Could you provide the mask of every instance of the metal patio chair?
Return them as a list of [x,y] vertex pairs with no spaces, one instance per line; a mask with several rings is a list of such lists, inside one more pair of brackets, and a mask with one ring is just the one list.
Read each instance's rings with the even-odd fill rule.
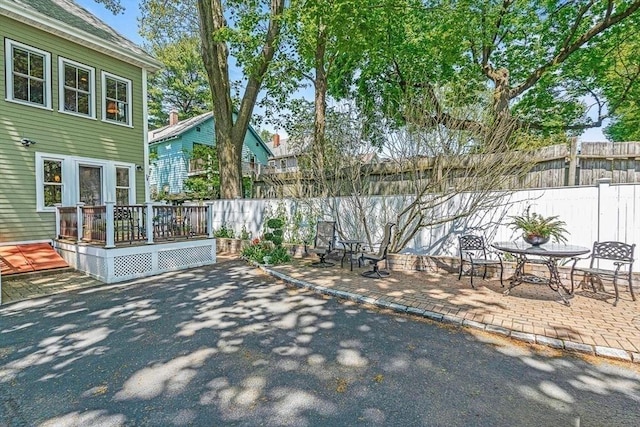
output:
[[358,257],[359,267],[361,262],[368,261],[372,263],[372,270],[366,271],[360,274],[365,277],[378,278],[387,277],[390,273],[386,270],[380,270],[378,264],[381,261],[385,260],[385,268],[388,269],[388,263],[387,259],[388,247],[390,246],[392,235],[392,229],[395,224],[393,223],[387,223],[385,226],[383,238],[379,246],[379,250],[374,253],[363,253]]
[[[460,280],[464,270],[464,263],[470,264],[469,274],[472,288],[475,289],[473,282],[473,278],[476,267],[483,267],[483,279],[486,279],[488,266],[499,266],[500,272],[500,283],[503,287],[503,263],[500,253],[492,251],[486,246],[484,238],[480,236],[472,235],[463,235],[459,237],[459,251],[460,259],[458,280]],[[492,258],[488,255],[495,255],[495,258]]]
[[[586,257],[578,257],[574,258],[574,262],[570,274],[571,278],[572,288],[574,283],[574,273],[583,273],[585,282],[588,278],[595,293],[596,289],[594,282],[597,279],[601,281],[603,277],[609,277],[613,279],[613,284],[615,292],[615,299],[613,306],[617,305],[619,298],[619,292],[617,282],[618,279],[626,279],[628,282],[629,290],[633,301],[636,300],[633,290],[632,285],[634,254],[635,244],[630,244],[614,241],[608,241],[604,242],[594,242],[593,248],[590,255]],[[590,259],[589,267],[577,267],[576,264],[580,259]],[[614,268],[610,269],[600,267],[599,261],[611,262]]]
[[318,221],[316,231],[313,247],[309,248],[308,252],[314,253],[319,256],[320,260],[311,264],[311,266],[318,267],[330,267],[336,265],[334,263],[326,261],[326,256],[330,254],[335,248],[336,221]]

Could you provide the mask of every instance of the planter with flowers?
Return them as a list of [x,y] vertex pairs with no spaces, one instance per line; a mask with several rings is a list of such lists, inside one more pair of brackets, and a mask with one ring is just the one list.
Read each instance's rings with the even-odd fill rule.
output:
[[266,231],[262,239],[258,238],[253,239],[250,245],[242,250],[242,256],[252,261],[269,266],[285,263],[290,261],[291,257],[287,249],[282,244],[283,229],[284,222],[280,219],[269,219],[266,224]]
[[523,215],[515,216],[511,216],[512,222],[509,224],[513,230],[522,232],[522,236],[524,241],[534,246],[542,245],[552,239],[557,243],[566,243],[567,240],[565,236],[567,230],[565,229],[566,223],[558,219],[558,216],[553,216],[545,217],[537,213],[530,212],[529,206]]

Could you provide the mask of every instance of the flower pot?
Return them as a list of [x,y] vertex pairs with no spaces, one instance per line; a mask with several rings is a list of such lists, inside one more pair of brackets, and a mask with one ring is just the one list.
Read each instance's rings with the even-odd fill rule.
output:
[[523,238],[525,242],[533,246],[537,246],[545,244],[549,241],[550,237],[549,236],[543,237],[545,236],[531,235],[523,234]]
[[306,250],[306,246],[302,244],[285,244],[284,246],[288,248],[292,257],[295,258],[303,258],[308,255],[307,254]]

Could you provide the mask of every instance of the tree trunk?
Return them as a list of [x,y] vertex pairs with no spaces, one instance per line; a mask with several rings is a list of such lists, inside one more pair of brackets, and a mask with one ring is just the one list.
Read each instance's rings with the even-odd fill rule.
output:
[[219,159],[220,187],[221,198],[226,199],[243,197],[242,184],[242,147],[262,81],[273,57],[280,30],[280,18],[284,9],[284,0],[272,0],[270,19],[263,48],[259,54],[259,66],[247,78],[247,84],[235,122],[231,93],[228,59],[229,53],[226,41],[216,38],[227,25],[221,0],[198,0],[197,5],[200,27],[200,36],[202,44],[202,55],[213,97],[213,112],[217,151]]
[[242,181],[241,158],[242,140],[240,146],[240,150],[237,150],[237,144],[232,140],[228,138],[228,134],[219,134],[216,126],[217,151],[219,158],[219,167],[221,190],[220,188],[221,199],[228,199],[243,197]]
[[489,134],[485,136],[485,146],[500,150],[507,148],[515,127],[511,117],[510,104],[510,87],[509,72],[505,67],[500,69],[491,71],[487,74],[493,81],[495,87],[493,93],[493,109],[494,117],[492,126],[488,130]]
[[[319,175],[319,182],[325,183],[325,155],[326,107],[327,77],[325,70],[326,32],[326,26],[319,21],[315,58],[315,78],[314,82],[315,96],[314,138],[312,150],[313,156],[313,162]],[[326,188],[322,188],[322,193],[326,193]]]

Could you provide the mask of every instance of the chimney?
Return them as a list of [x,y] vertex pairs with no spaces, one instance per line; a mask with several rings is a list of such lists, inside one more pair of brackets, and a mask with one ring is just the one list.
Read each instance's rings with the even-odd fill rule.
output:
[[279,147],[280,143],[280,137],[277,133],[273,135],[273,147],[275,148]]
[[174,109],[170,111],[169,116],[169,126],[172,126],[178,123],[178,111]]

